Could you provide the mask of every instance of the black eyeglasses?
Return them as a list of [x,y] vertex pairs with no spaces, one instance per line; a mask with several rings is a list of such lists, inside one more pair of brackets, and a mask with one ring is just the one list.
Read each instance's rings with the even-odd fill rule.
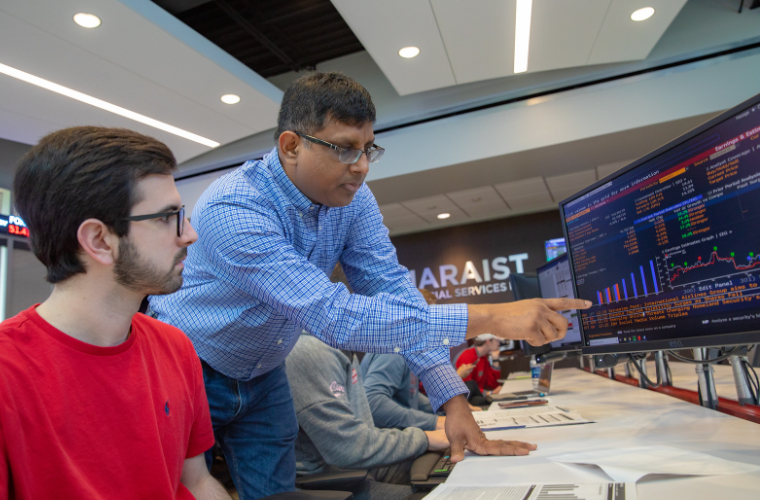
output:
[[299,136],[308,140],[311,142],[325,146],[335,150],[338,154],[339,161],[346,164],[353,164],[357,162],[363,153],[366,154],[369,163],[374,163],[380,160],[384,153],[385,149],[373,144],[372,147],[364,149],[359,149],[345,148],[311,136],[298,132],[294,132]]
[[179,210],[175,211],[158,213],[133,216],[131,216],[121,220],[134,221],[140,221],[154,219],[163,219],[166,223],[173,216],[177,215],[177,236],[181,237],[184,229],[185,213],[184,204]]

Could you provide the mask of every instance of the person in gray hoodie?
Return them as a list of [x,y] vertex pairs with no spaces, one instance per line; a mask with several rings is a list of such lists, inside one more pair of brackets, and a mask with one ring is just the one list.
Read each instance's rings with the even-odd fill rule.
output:
[[354,353],[333,349],[304,331],[286,361],[286,369],[292,392],[299,428],[295,446],[297,475],[306,475],[333,471],[337,469],[369,469],[368,479],[353,491],[356,500],[381,499],[386,500],[403,499],[412,493],[409,477],[411,461],[429,450],[443,450],[450,446],[443,430],[424,431],[414,427],[403,429],[380,429],[375,427],[361,378],[359,362]]
[[369,353],[364,356],[361,362],[361,373],[366,393],[375,425],[381,428],[400,428],[415,427],[425,430],[432,430],[443,429],[445,424],[445,417],[436,415],[433,410],[427,397],[419,392],[419,380],[410,370],[401,356],[392,354],[375,354]]

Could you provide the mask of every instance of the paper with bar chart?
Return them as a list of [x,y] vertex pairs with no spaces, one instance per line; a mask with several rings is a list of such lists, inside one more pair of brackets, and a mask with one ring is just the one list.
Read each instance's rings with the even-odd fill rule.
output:
[[592,483],[570,484],[540,484],[512,486],[482,486],[448,485],[444,483],[436,488],[433,492],[426,496],[426,500],[633,500],[637,499],[635,483]]

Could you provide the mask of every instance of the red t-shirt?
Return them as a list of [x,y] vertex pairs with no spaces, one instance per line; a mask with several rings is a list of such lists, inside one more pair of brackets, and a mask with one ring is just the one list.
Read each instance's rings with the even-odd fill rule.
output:
[[475,347],[464,350],[457,360],[456,365],[457,370],[462,365],[477,362],[476,366],[470,374],[462,380],[466,381],[473,380],[478,384],[481,391],[487,390],[491,390],[499,386],[498,380],[501,375],[500,371],[491,367],[488,359],[491,354],[478,358]]
[[75,339],[54,328],[40,317],[33,307],[0,324],[0,498],[23,499],[63,498],[70,499],[192,499],[192,495],[180,481],[184,460],[198,455],[213,446],[214,440],[200,362],[189,339],[179,330],[141,314],[134,315],[130,337],[123,343],[112,347],[93,346]]

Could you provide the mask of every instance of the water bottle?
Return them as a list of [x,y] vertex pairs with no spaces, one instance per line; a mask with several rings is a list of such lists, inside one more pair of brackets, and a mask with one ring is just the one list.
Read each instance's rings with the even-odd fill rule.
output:
[[541,370],[541,366],[536,362],[535,356],[531,356],[530,361],[531,377],[533,390],[536,391],[539,389],[539,382]]

